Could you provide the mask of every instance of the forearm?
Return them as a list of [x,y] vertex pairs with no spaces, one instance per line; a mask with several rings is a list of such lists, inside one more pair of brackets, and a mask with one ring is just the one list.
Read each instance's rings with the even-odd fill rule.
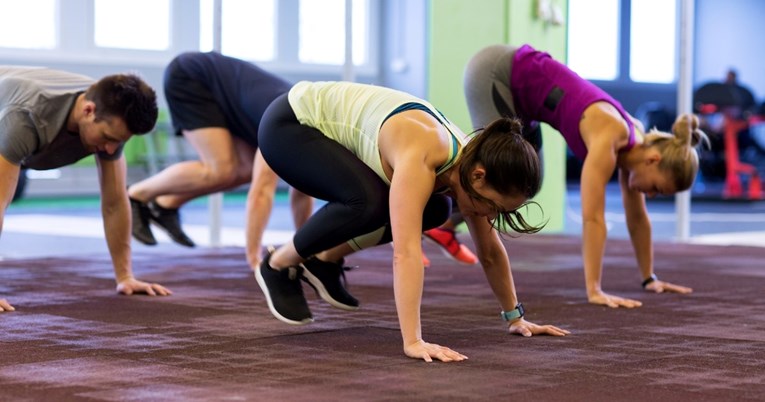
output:
[[248,262],[252,268],[256,268],[261,259],[262,238],[268,224],[273,205],[275,195],[279,178],[276,174],[265,161],[259,149],[256,153],[253,168],[252,179],[247,199],[246,214],[246,254]]
[[482,253],[480,260],[484,273],[489,284],[502,309],[508,311],[513,309],[517,305],[518,301],[510,264],[506,253],[503,248]]
[[262,239],[268,223],[273,206],[273,192],[264,191],[262,187],[251,186],[248,196],[248,200],[246,210],[246,220],[247,224],[246,229],[246,254],[248,262],[252,268],[256,268],[261,259],[262,245]]
[[419,258],[412,255],[401,257],[394,255],[394,293],[397,312],[404,346],[410,345],[422,339],[420,312],[424,278],[424,269]]
[[601,292],[602,263],[605,250],[606,236],[606,227],[604,221],[590,220],[592,221],[585,220],[583,225],[582,248],[582,252],[586,285],[586,288],[588,296]]
[[125,202],[112,208],[102,207],[104,223],[105,235],[115,274],[115,278],[117,283],[133,278],[131,263],[131,250],[130,235],[131,221],[127,199]]
[[477,251],[479,260],[484,271],[485,276],[502,309],[508,311],[514,309],[518,302],[507,252],[496,230],[490,226],[486,220],[473,216],[466,216],[465,220]]
[[514,309],[519,301],[516,294],[512,276],[509,271],[508,267],[504,267],[502,263],[500,266],[494,266],[490,268],[485,267],[484,269],[491,288],[500,305],[503,310],[508,311]]
[[645,279],[649,277],[653,274],[653,258],[652,235],[652,230],[650,221],[646,215],[633,219],[627,220],[630,237],[635,254],[637,262],[641,275],[641,279]]
[[293,188],[290,191],[290,201],[295,229],[300,229],[310,217],[313,211],[313,198]]

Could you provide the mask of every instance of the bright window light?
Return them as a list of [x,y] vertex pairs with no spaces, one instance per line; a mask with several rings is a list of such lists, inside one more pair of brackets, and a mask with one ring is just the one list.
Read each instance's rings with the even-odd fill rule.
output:
[[170,43],[170,0],[132,0],[127,2],[108,0],[94,0],[95,43],[97,47],[112,48],[152,50],[168,50]]
[[568,41],[567,65],[585,79],[600,80],[614,80],[618,77],[619,23],[619,0],[569,0]]
[[0,0],[0,47],[36,49],[53,49],[56,45],[56,35],[57,25],[56,8],[57,4],[56,0]]
[[675,0],[632,0],[631,5],[630,79],[637,82],[672,83],[676,77],[676,31],[677,5]]
[[[221,33],[221,52],[233,57],[249,60],[267,61],[275,59],[276,4],[275,0],[222,0]],[[214,5],[212,0],[201,0],[200,5],[200,51],[207,51],[213,50],[213,23]]]
[[[308,63],[338,65],[343,64],[345,59],[345,0],[300,0],[299,13],[299,44],[298,57],[301,62]],[[354,64],[359,65],[365,63],[367,59],[368,25],[368,9],[366,0],[353,0],[352,7],[353,30],[352,34],[353,42],[352,48]]]
[[214,4],[213,0],[200,0],[199,4],[200,6],[200,10],[199,17],[200,15],[199,25],[200,39],[199,50],[203,52],[212,51],[214,47],[213,42],[213,27],[214,21],[213,17],[214,13]]

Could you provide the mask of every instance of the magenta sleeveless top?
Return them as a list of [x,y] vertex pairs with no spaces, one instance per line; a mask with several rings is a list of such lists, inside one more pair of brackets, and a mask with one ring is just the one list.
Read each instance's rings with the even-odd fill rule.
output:
[[601,89],[579,76],[564,65],[555,60],[547,53],[538,51],[527,45],[523,45],[516,52],[513,58],[510,80],[511,91],[519,118],[527,125],[534,121],[547,123],[560,132],[576,157],[583,161],[588,153],[579,130],[579,124],[584,110],[595,102],[604,101],[614,106],[626,122],[629,130],[629,143],[619,151],[626,151],[635,145],[635,135],[634,124],[621,104]]

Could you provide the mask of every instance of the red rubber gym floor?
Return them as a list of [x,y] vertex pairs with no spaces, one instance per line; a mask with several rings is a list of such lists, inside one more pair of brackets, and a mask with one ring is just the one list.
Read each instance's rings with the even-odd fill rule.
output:
[[464,363],[426,363],[403,356],[393,298],[389,247],[381,247],[356,254],[349,262],[359,267],[347,273],[349,289],[363,304],[356,313],[337,310],[318,299],[309,287],[304,287],[316,322],[296,328],[273,318],[240,249],[195,250],[164,255],[135,255],[134,269],[139,278],[161,283],[175,292],[171,297],[123,296],[115,294],[110,261],[104,256],[0,261],[0,296],[8,299],[18,311],[0,314],[0,401],[125,401],[138,400],[223,401],[227,400],[276,401],[532,400],[551,401],[721,401],[764,400],[765,391],[765,248],[705,246],[664,243],[656,245],[656,270],[660,278],[695,288],[691,295],[644,293],[628,241],[609,240],[603,280],[604,290],[643,301],[643,307],[631,310],[601,307],[586,303],[578,238],[536,235],[507,240],[518,293],[530,321],[555,324],[573,332],[568,337],[522,337],[507,334],[496,302],[479,267],[468,267],[452,263],[426,242],[425,248],[434,265],[427,269],[422,315],[424,337],[470,356]]

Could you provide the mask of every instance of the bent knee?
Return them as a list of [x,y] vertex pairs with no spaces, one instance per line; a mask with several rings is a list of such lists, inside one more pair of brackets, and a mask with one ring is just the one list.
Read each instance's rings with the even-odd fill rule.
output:
[[234,184],[239,179],[239,172],[236,165],[228,160],[224,162],[218,162],[209,164],[205,164],[205,181],[213,185],[226,187]]

